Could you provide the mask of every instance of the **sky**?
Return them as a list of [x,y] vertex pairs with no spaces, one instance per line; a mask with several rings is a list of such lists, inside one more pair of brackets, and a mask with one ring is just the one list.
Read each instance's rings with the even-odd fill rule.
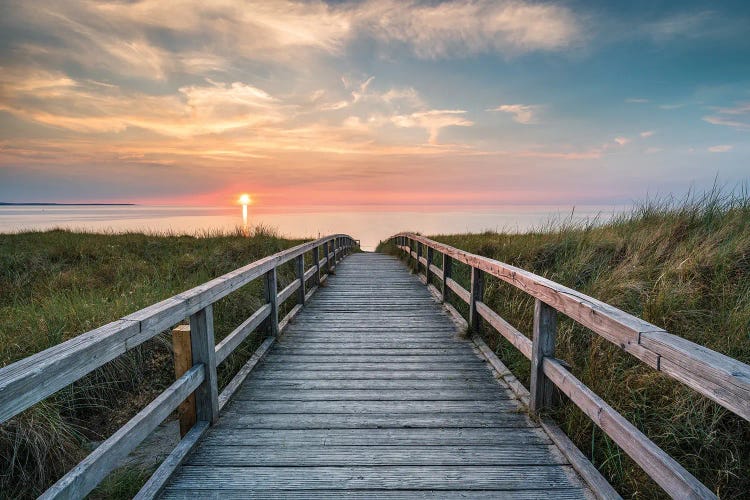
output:
[[244,191],[266,207],[334,205],[403,206],[624,203],[650,196],[710,187],[715,181],[730,186],[750,179],[750,1],[593,1],[467,0],[429,1],[368,0],[357,2],[151,0],[137,1],[0,0],[0,201],[119,202],[202,205],[228,204]]

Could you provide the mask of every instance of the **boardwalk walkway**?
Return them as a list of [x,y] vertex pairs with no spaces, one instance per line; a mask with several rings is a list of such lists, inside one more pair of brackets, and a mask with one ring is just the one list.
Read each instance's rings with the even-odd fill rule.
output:
[[162,495],[167,498],[246,498],[250,497],[351,498],[580,498],[590,495],[552,442],[518,407],[509,390],[494,379],[486,363],[475,353],[471,342],[458,337],[456,327],[415,276],[397,259],[377,253],[354,254],[339,264],[336,274],[312,299],[225,409],[219,420],[175,474]]

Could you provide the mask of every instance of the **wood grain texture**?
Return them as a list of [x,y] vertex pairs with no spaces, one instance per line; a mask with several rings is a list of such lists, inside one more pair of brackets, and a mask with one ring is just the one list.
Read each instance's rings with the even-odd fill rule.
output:
[[[190,325],[179,325],[172,330],[172,342],[174,357],[174,371],[176,380],[186,373],[193,365],[191,344],[190,329]],[[180,432],[180,436],[184,437],[194,425],[196,421],[196,408],[195,397],[192,393],[183,402],[179,404],[177,411],[179,420]]]
[[510,284],[547,304],[600,335],[653,368],[661,371],[681,382],[747,420],[750,420],[750,365],[746,364],[674,335],[642,319],[629,314],[594,298],[517,267],[492,259],[467,252],[412,233],[401,233],[392,238],[404,237],[432,248],[446,256],[481,270]]
[[542,498],[557,493],[556,498],[582,498],[587,494],[568,462],[536,424],[521,411],[505,386],[498,384],[470,341],[461,338],[454,323],[413,275],[395,258],[376,254],[354,254],[341,261],[327,283],[306,304],[235,391],[232,400],[224,403],[220,421],[209,431],[164,490],[165,497],[217,495],[272,496],[314,498],[323,492],[332,497],[368,492],[370,497],[393,492],[398,497],[418,497],[428,490],[440,498],[443,491],[468,496],[490,490],[495,497],[513,493],[519,498]]

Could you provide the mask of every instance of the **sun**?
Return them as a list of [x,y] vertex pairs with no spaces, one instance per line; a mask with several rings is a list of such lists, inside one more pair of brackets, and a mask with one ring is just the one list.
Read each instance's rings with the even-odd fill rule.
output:
[[239,198],[238,202],[243,205],[247,205],[251,203],[251,199],[249,195],[245,193],[244,192]]

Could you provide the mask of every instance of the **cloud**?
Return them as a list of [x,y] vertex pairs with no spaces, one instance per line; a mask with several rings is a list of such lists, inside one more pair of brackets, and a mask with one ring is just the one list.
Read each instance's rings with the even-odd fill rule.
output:
[[655,132],[652,130],[648,130],[650,131],[644,131],[639,134],[641,138],[647,138],[653,136]]
[[710,124],[730,127],[739,130],[750,130],[750,103],[741,103],[731,107],[722,107],[714,108],[716,114],[705,116],[702,119]]
[[712,146],[708,148],[708,151],[712,153],[721,153],[728,152],[734,149],[732,145],[715,145],[717,146]]
[[535,3],[519,0],[492,1],[488,0],[455,0],[437,3],[424,3],[412,1],[377,0],[368,2],[354,9],[353,17],[362,29],[371,33],[373,37],[387,43],[400,42],[409,46],[418,57],[433,59],[491,52],[512,55],[535,51],[558,51],[568,48],[582,38],[582,25],[571,10],[564,6],[551,3]]
[[685,104],[663,104],[658,106],[660,109],[667,110],[679,109],[685,106]]
[[427,111],[413,113],[409,115],[396,115],[391,118],[392,123],[398,127],[411,128],[413,127],[422,128],[429,132],[429,144],[437,144],[438,133],[443,128],[451,126],[474,126],[473,122],[464,118],[465,110],[440,110],[436,109]]
[[631,142],[631,139],[626,137],[620,136],[614,138],[614,142],[620,146],[623,146]]
[[494,111],[508,113],[513,115],[513,120],[519,123],[526,124],[532,124],[537,122],[536,112],[542,107],[537,105],[511,104],[509,105],[501,105],[495,108],[492,108],[487,111]]
[[624,101],[627,103],[646,103],[650,102],[649,99],[641,98],[629,98]]

